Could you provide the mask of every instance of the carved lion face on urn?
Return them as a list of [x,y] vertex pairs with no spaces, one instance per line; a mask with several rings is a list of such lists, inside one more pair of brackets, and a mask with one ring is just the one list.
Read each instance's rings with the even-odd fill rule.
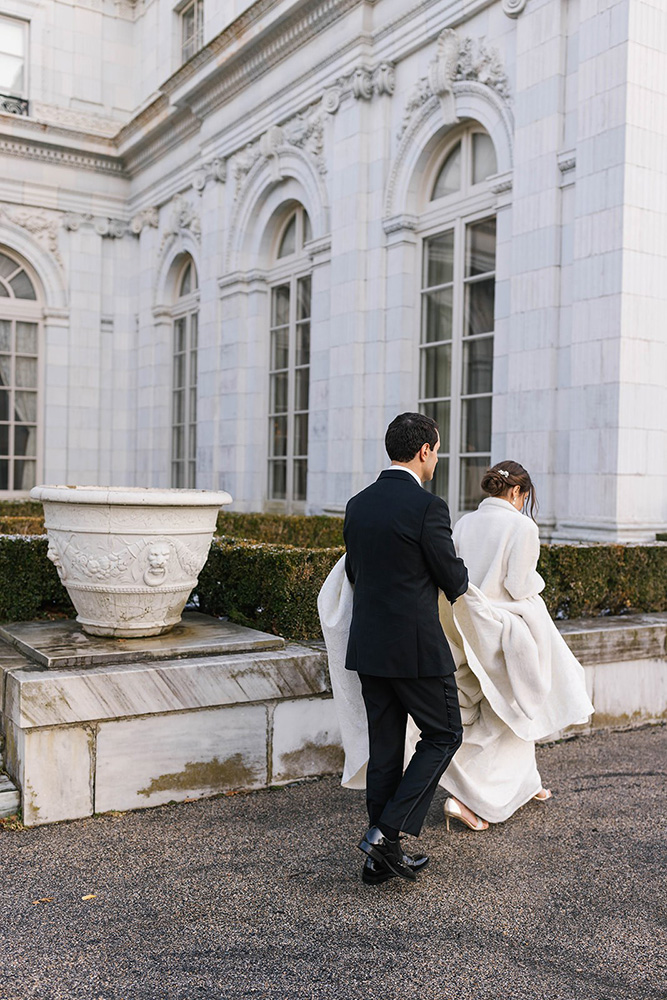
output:
[[144,574],[144,582],[150,586],[157,586],[164,582],[171,554],[171,547],[169,543],[165,541],[158,541],[151,544],[148,549],[147,557],[148,565]]

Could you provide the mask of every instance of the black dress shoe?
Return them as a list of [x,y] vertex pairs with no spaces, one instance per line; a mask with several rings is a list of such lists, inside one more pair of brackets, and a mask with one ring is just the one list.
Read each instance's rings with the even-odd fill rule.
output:
[[372,857],[368,856],[365,861],[362,870],[362,883],[372,885],[379,885],[395,877],[395,873],[388,868],[383,864],[376,862]]
[[399,840],[392,841],[385,837],[379,827],[371,827],[366,833],[358,846],[366,854],[381,866],[385,867],[398,876],[408,881],[416,881],[415,870],[404,863],[404,856]]

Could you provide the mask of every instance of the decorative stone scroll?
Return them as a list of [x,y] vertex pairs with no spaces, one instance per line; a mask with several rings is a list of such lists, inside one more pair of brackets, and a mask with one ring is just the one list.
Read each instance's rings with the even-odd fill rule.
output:
[[145,227],[157,228],[159,223],[159,215],[157,207],[149,207],[137,213],[132,217],[129,227],[131,233],[135,236],[139,236]]
[[[271,126],[259,139],[249,144],[233,158],[233,174],[237,194],[249,172],[258,160],[263,159],[270,163],[274,180],[281,180],[280,153],[292,147],[298,148],[309,154],[320,174],[326,173],[326,164],[323,154],[324,139],[323,110],[321,102],[306,111],[293,117],[283,124]],[[328,100],[332,107],[336,100],[336,92],[332,88]]]
[[489,87],[505,100],[509,100],[510,92],[509,83],[497,50],[489,47],[481,40],[476,40],[469,37],[461,38],[453,29],[445,29],[438,38],[436,56],[429,65],[428,75],[418,80],[406,103],[398,138],[400,139],[417,111],[435,95],[440,99],[446,123],[452,123],[457,120],[454,105],[453,88],[455,83],[463,81],[474,81]]
[[200,219],[191,203],[179,195],[172,200],[170,216],[165,228],[160,248],[160,253],[169,238],[189,232],[199,242],[201,238],[201,226]]
[[63,219],[63,226],[67,231],[76,232],[81,228],[92,228],[98,236],[116,239],[125,236],[128,231],[128,223],[124,220],[97,216],[87,213],[67,213]]
[[62,261],[58,246],[59,215],[51,215],[44,212],[33,212],[24,210],[9,212],[0,206],[0,219],[3,215],[9,222],[27,231],[45,248],[52,254],[55,260],[62,266]]
[[374,68],[363,63],[346,76],[338,78],[333,86],[326,90],[322,97],[322,109],[329,114],[335,114],[338,110],[342,99],[350,94],[356,100],[370,101],[374,96],[393,95],[395,88],[395,72],[393,64],[385,61]]
[[503,0],[502,7],[503,12],[508,16],[514,18],[518,17],[526,7],[527,0]]
[[225,159],[221,157],[217,157],[204,163],[195,173],[193,179],[193,186],[195,190],[199,192],[203,190],[209,181],[224,183],[227,177],[227,167]]

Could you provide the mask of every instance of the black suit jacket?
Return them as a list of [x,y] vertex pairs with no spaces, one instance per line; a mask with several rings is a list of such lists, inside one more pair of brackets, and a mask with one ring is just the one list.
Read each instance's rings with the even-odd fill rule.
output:
[[394,467],[381,473],[377,481],[350,500],[346,508],[344,535],[347,551],[345,569],[354,589],[353,611],[346,660],[346,669],[381,677],[418,677],[445,676],[454,672],[455,666],[439,620],[438,593],[440,588],[452,603],[468,589],[468,575],[463,561],[457,557],[452,540],[448,506],[443,500],[423,489],[409,472]]

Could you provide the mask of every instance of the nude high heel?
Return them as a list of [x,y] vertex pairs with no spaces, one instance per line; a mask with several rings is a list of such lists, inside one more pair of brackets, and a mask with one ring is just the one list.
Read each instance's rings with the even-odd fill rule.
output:
[[488,829],[488,825],[481,819],[476,816],[476,824],[471,823],[469,819],[464,816],[459,804],[455,799],[448,797],[445,802],[444,807],[444,811],[447,831],[450,832],[450,818],[455,818],[461,822],[470,829],[474,831],[482,831]]
[[551,790],[543,788],[534,796],[533,795],[533,799],[539,802],[543,802],[548,800],[553,797]]

